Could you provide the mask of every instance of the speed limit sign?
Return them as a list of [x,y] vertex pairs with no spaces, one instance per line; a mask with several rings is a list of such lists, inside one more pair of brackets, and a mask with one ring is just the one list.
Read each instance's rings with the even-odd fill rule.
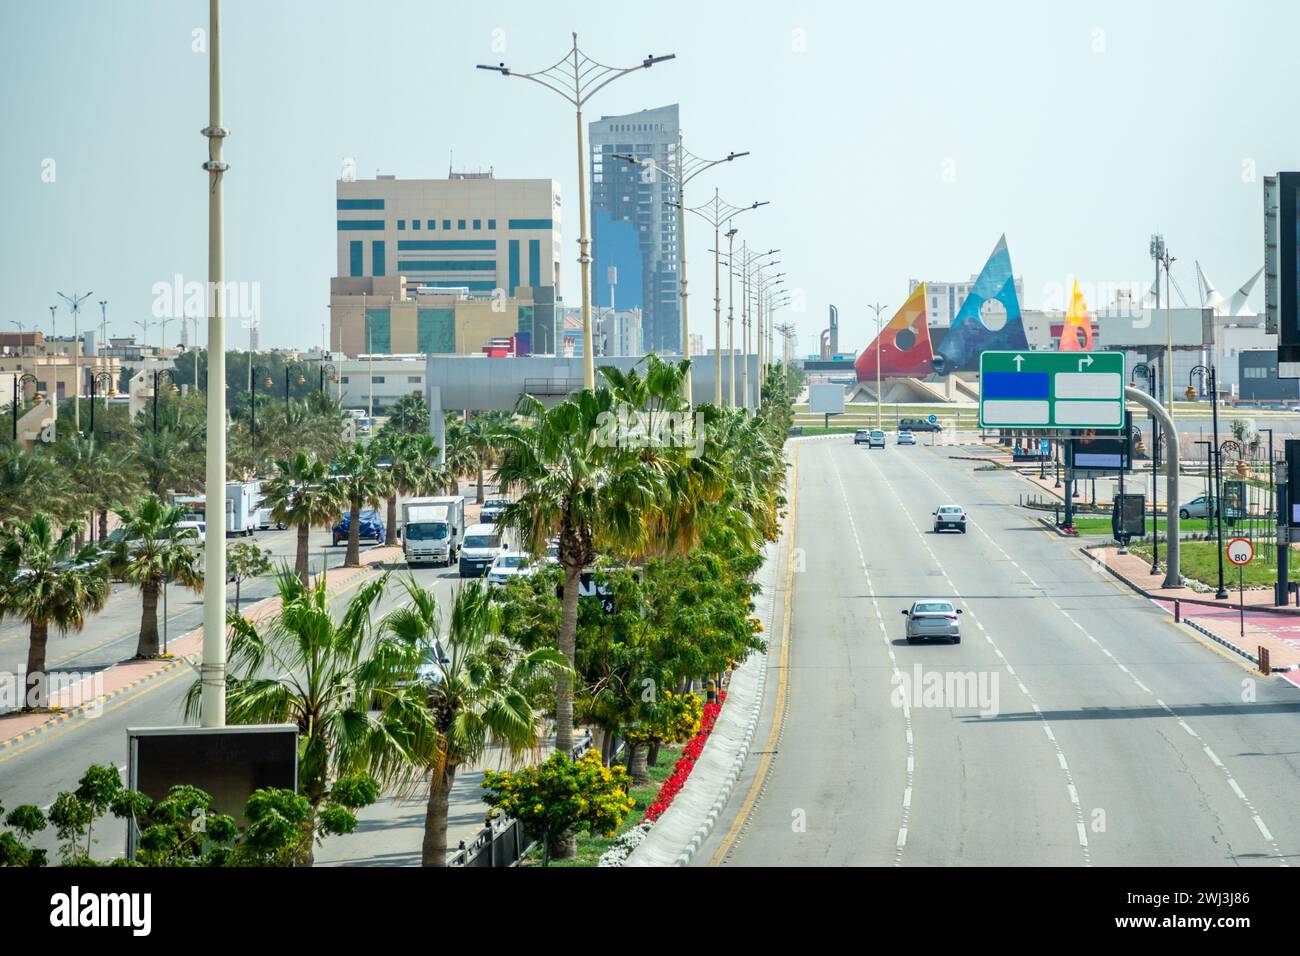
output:
[[1234,538],[1226,544],[1225,553],[1229,561],[1235,565],[1243,566],[1249,563],[1253,558],[1253,547],[1250,541],[1244,538]]

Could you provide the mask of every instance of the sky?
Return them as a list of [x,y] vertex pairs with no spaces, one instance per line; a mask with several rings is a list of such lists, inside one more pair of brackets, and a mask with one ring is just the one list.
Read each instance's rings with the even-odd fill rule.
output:
[[[562,185],[565,304],[578,305],[577,177],[572,107],[534,84],[473,69],[480,62],[533,71],[561,59],[576,29],[584,52],[610,65],[632,65],[648,54],[676,53],[676,60],[618,79],[589,103],[587,120],[678,102],[687,149],[706,157],[747,150],[750,155],[695,178],[688,205],[710,199],[714,185],[730,203],[771,202],[736,221],[752,246],[777,249],[795,300],[777,319],[797,324],[799,354],[814,352],[831,303],[839,307],[842,351],[864,348],[876,329],[868,303],[884,303],[886,319],[906,299],[909,279],[963,280],[977,272],[1004,232],[1015,271],[1025,279],[1025,307],[1055,306],[1073,279],[1102,298],[1109,289],[1151,284],[1150,234],[1161,231],[1175,257],[1174,281],[1197,305],[1196,260],[1227,297],[1263,262],[1262,179],[1280,169],[1300,169],[1294,90],[1300,87],[1300,4],[1285,2],[829,2],[437,2],[410,0],[224,0],[222,36],[226,175],[226,279],[258,284],[263,348],[321,345],[336,258],[335,183],[346,159],[355,159],[358,177],[444,178],[453,152],[457,169],[493,169],[499,178],[554,178]],[[103,298],[112,334],[141,334],[161,282],[206,280],[206,145],[208,57],[194,48],[208,18],[206,0],[0,0],[0,208],[5,226],[0,267],[0,330],[49,326],[53,303],[60,335],[72,329],[58,292],[93,293],[84,313],[97,326]],[[713,345],[711,233],[695,219],[688,233],[692,328]],[[230,345],[248,341],[232,319]],[[181,338],[174,323],[162,331],[171,345]],[[1251,302],[1262,309],[1262,281]]]

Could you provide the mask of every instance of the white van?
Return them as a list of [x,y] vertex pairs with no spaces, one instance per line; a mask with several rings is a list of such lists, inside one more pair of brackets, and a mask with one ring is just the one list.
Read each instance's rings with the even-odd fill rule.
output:
[[467,528],[460,548],[459,571],[461,577],[483,576],[491,566],[495,558],[509,549],[497,527],[491,524],[476,524]]

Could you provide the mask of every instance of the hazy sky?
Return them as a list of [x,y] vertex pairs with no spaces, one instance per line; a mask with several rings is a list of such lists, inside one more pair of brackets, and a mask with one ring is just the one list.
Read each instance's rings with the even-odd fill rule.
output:
[[[501,2],[225,0],[223,27],[226,147],[227,279],[260,282],[264,347],[320,344],[336,254],[334,184],[345,158],[355,158],[359,176],[445,177],[451,150],[458,168],[494,168],[498,177],[556,177],[563,197],[566,304],[578,304],[574,118],[566,102],[534,85],[473,69],[480,61],[536,70],[560,58],[577,28],[583,49],[604,63],[632,64],[648,53],[677,53],[677,60],[619,80],[592,100],[588,118],[680,102],[687,147],[702,156],[749,149],[752,155],[695,179],[690,204],[709,199],[716,184],[733,204],[769,199],[773,205],[745,215],[740,238],[782,249],[783,268],[802,297],[799,352],[813,351],[830,302],[840,307],[842,349],[865,346],[874,327],[866,302],[903,303],[909,278],[962,279],[974,273],[1004,231],[1030,307],[1045,305],[1072,276],[1091,287],[1150,283],[1149,235],[1162,230],[1175,257],[1175,281],[1196,301],[1195,259],[1227,296],[1262,263],[1262,176],[1300,165],[1294,91],[1300,87],[1300,5],[1286,2],[869,3]],[[0,0],[0,207],[6,225],[0,262],[0,328],[48,322],[56,291],[89,291],[109,302],[110,333],[125,334],[150,315],[154,282],[206,278],[205,126],[207,117],[207,56],[192,51],[193,31],[208,24],[204,0]],[[690,235],[692,326],[712,345],[712,238],[695,220]],[[71,331],[66,310],[59,309],[59,332]]]

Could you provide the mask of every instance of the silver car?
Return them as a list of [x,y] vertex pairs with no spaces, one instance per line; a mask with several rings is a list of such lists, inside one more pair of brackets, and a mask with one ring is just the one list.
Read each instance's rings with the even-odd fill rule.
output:
[[909,608],[900,612],[907,618],[906,631],[907,643],[913,644],[920,640],[942,638],[956,644],[961,643],[959,617],[963,612],[949,601],[938,599],[925,599],[916,601]]

